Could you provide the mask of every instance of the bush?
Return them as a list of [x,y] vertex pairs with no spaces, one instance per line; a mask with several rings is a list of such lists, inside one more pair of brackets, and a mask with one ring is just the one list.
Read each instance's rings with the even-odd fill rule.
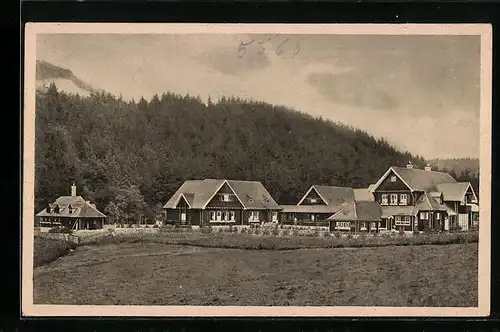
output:
[[294,229],[293,232],[293,236],[299,236],[300,234],[298,229]]
[[278,228],[274,228],[272,231],[272,235],[277,236],[278,236],[280,231],[279,230]]
[[352,233],[348,233],[347,237],[348,239],[352,239],[353,237]]
[[211,226],[204,226],[200,228],[200,232],[202,233],[209,234],[207,233],[212,233],[212,231],[213,231]]
[[59,227],[53,227],[47,232],[52,233],[69,234],[73,233],[72,232],[72,230],[71,230],[66,227],[62,226],[57,226]]
[[330,233],[327,231],[326,230],[323,234],[323,237],[327,238],[330,237]]
[[334,232],[334,234],[335,238],[339,239],[343,236],[342,235],[339,231],[338,231]]
[[271,234],[270,230],[266,228],[262,233],[263,235],[267,236]]
[[241,234],[247,234],[248,232],[247,228],[241,228],[240,233]]
[[400,236],[404,236],[405,234],[404,230],[402,227],[398,232],[398,233]]
[[254,228],[253,233],[255,235],[259,235],[261,232],[259,228]]
[[285,229],[282,231],[282,236],[289,236],[290,232],[289,230]]
[[34,268],[51,262],[64,255],[68,254],[72,249],[76,248],[76,245],[62,240],[50,239],[34,236],[34,253],[33,260]]

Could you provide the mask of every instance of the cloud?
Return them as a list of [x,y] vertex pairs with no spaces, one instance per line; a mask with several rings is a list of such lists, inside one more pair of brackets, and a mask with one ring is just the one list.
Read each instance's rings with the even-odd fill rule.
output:
[[330,100],[348,104],[358,107],[366,107],[385,110],[392,110],[399,106],[399,100],[391,94],[389,90],[374,85],[357,72],[343,73],[338,74],[326,73],[310,73],[307,78],[308,82],[314,86],[323,97]]

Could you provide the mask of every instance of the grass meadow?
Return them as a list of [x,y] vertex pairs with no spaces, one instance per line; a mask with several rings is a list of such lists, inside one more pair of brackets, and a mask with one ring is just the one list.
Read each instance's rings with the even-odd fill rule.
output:
[[[82,245],[50,262],[34,269],[34,302],[40,304],[190,305],[324,306],[386,306],[477,307],[478,261],[478,241],[466,241],[456,244],[429,245],[420,243],[396,245],[381,241],[378,246],[348,246],[339,238],[287,237],[279,241],[271,236],[253,237],[246,234],[206,234],[195,232],[191,233],[168,233],[105,237],[95,243]],[[35,241],[35,261],[45,247],[40,245],[44,240]]]

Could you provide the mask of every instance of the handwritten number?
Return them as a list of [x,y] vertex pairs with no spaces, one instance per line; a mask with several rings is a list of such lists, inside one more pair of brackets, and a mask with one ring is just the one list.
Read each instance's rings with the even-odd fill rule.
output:
[[[240,42],[238,49],[239,53],[239,58],[242,58],[246,52],[248,46],[256,42],[260,45],[260,51],[258,51],[258,55],[263,55],[266,49],[264,44],[268,42],[272,38],[269,36],[268,38],[261,40],[252,40],[244,42],[244,41]],[[276,55],[281,56],[283,55],[285,51],[284,48],[285,44],[289,42],[289,38],[285,38],[285,39],[281,41],[275,51]],[[297,39],[295,48],[292,53],[291,58],[293,58],[299,53],[301,49],[300,45],[300,41],[301,40]]]

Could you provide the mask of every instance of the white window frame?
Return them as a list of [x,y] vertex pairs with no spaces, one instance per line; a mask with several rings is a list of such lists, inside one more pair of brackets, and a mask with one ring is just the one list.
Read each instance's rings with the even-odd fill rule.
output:
[[310,198],[309,202],[310,200],[310,203],[317,203],[317,199],[315,198]]
[[428,212],[420,212],[419,217],[420,220],[429,220],[429,217]]
[[225,202],[230,202],[230,194],[221,194],[222,201]]
[[210,221],[216,221],[216,213],[217,212],[213,211],[208,212],[210,213]]
[[336,222],[336,227],[334,228],[338,229],[342,229],[346,230],[351,228],[350,226],[350,222],[340,221],[338,222]]
[[397,177],[394,175],[390,177],[390,182],[394,183],[395,182],[397,181]]
[[400,194],[399,201],[399,205],[408,205],[408,194]]
[[442,215],[438,212],[435,213],[436,218],[434,218],[438,221],[440,221],[440,215]]
[[411,226],[411,217],[409,216],[395,216],[395,225],[398,226]]
[[313,214],[311,214],[311,221],[313,221],[314,223],[315,219],[315,215]]
[[[389,205],[398,205],[398,194],[390,194],[390,198]],[[395,198],[395,203],[393,199],[393,198]]]
[[220,222],[221,220],[222,222],[222,215],[221,211],[216,211],[216,221]]
[[259,222],[260,220],[259,211],[250,211],[249,220],[249,222]]
[[388,198],[388,194],[382,194],[381,197],[381,205],[388,205],[389,201]]
[[271,218],[273,222],[277,222],[278,220],[278,212],[276,211],[272,211],[271,214]]
[[187,219],[187,212],[185,211],[181,211],[180,214],[180,220],[182,221],[186,221]]

